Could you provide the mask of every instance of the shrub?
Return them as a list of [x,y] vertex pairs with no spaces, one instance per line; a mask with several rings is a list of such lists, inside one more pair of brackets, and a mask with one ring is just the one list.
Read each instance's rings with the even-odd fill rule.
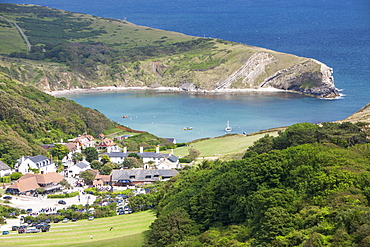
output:
[[67,198],[74,197],[79,195],[79,192],[77,191],[75,192],[70,193],[62,194],[48,195],[47,198]]

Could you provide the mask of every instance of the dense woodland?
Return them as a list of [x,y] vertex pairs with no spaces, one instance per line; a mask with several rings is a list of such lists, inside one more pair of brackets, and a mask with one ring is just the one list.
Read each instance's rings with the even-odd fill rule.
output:
[[307,123],[292,125],[277,137],[266,137],[256,142],[241,160],[209,162],[205,161],[196,168],[180,171],[182,172],[163,187],[159,201],[158,210],[158,219],[151,225],[152,231],[148,237],[147,246],[302,246],[306,247],[311,246],[370,246],[370,147],[369,132],[362,125],[327,123],[321,127]]

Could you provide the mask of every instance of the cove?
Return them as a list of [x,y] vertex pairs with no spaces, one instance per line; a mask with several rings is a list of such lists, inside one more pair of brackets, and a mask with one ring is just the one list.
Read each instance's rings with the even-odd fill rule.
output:
[[[255,92],[239,94],[215,94],[198,94],[148,91],[144,90],[126,91],[102,92],[65,95],[65,97],[87,107],[98,110],[112,120],[128,127],[149,132],[163,138],[175,138],[177,142],[186,142],[198,139],[224,135],[227,120],[233,129],[230,133],[252,133],[260,130],[291,125],[300,122],[307,122],[314,123],[337,120],[347,117],[334,109],[341,100],[326,100],[308,97],[302,95],[283,92]],[[184,130],[184,127],[193,127],[193,130]]]

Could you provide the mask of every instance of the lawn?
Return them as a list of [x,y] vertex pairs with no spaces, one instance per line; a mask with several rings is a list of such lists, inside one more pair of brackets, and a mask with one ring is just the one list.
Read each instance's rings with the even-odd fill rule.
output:
[[[220,137],[207,139],[198,141],[192,143],[188,146],[181,147],[174,150],[174,155],[179,156],[183,156],[188,155],[188,148],[194,148],[200,151],[200,157],[219,157],[232,154],[245,152],[249,146],[253,145],[253,141],[254,142],[264,136],[267,133],[258,133],[251,135],[228,135]],[[278,136],[278,130],[274,131],[268,132],[269,135],[274,136]]]
[[[149,230],[149,226],[155,220],[155,214],[151,211],[147,211],[137,213],[112,217],[95,219],[92,221],[83,220],[75,222],[61,223],[52,223],[51,225],[50,232],[43,233],[17,234],[15,231],[6,236],[0,236],[1,246],[107,246],[138,247],[143,245],[145,233]],[[109,230],[112,226],[113,230]],[[92,239],[89,238],[91,234]]]

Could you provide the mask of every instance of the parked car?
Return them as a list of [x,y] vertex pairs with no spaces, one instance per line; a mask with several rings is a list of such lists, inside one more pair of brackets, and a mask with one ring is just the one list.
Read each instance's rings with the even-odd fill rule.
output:
[[71,218],[73,219],[70,221],[75,222],[79,219],[75,218]]
[[54,223],[58,223],[60,220],[56,218],[54,219],[53,220]]
[[46,218],[45,223],[51,223],[51,219],[47,219]]
[[63,200],[59,200],[58,203],[58,204],[62,204],[65,205],[67,203]]
[[94,216],[89,216],[88,220],[90,221],[94,220]]
[[12,226],[12,231],[17,231],[19,228],[19,226]]
[[11,200],[13,198],[10,196],[4,196],[3,199],[7,200]]
[[64,218],[62,222],[65,223],[69,222],[69,219],[68,218]]
[[32,213],[33,209],[32,211],[32,208],[28,208],[26,211],[26,213]]
[[2,235],[8,235],[9,233],[9,231],[4,231],[3,230]]
[[27,232],[26,231],[26,227],[21,227],[23,228],[19,228],[18,231],[19,234]]
[[27,227],[26,229],[26,233],[37,233],[41,231],[35,227]]

